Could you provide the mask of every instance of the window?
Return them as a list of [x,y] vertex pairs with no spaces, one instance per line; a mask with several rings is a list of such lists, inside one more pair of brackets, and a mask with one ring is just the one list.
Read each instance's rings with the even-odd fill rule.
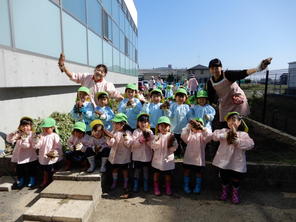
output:
[[120,31],[120,37],[119,35],[120,41],[120,51],[124,53],[125,51],[125,37],[123,33],[123,32]]
[[55,57],[58,57],[61,51],[61,43],[60,20],[60,11],[58,7],[54,4],[49,1],[21,0],[14,0],[12,5],[14,26],[15,37],[15,44],[16,48],[17,48]]
[[104,10],[103,12],[103,37],[107,40],[112,41],[112,21],[109,17],[107,13]]
[[85,24],[86,24],[86,16],[85,12],[86,12],[85,0],[74,0],[76,1],[70,0],[64,0],[62,1],[63,7],[64,9],[76,18]]
[[120,34],[118,26],[113,22],[113,27],[112,25],[113,31],[113,44],[118,50],[120,46]]
[[112,16],[116,23],[119,24],[119,10],[120,8],[117,0],[112,0]]
[[126,73],[126,56],[122,53],[120,53],[120,72],[122,73]]
[[0,39],[0,44],[6,45],[9,46],[11,45],[10,33],[10,29],[8,7],[8,1],[6,0],[0,0],[0,34],[1,32]]
[[88,31],[88,45],[89,61],[89,65],[91,66],[95,66],[99,64],[103,63],[102,54],[102,38],[99,37],[91,31]]
[[70,61],[73,61],[85,64],[87,64],[87,54],[86,33],[86,27],[85,27],[70,16],[65,13],[63,13],[63,30],[64,48],[65,54]]
[[88,27],[96,33],[100,35],[102,34],[102,9],[100,5],[97,0],[87,0],[87,17]]
[[103,63],[109,68],[107,69],[111,69],[111,71],[113,67],[112,66],[112,47],[108,42],[104,41],[103,42]]
[[136,48],[135,51],[135,61],[138,65],[138,52]]
[[120,72],[120,54],[118,50],[114,48],[113,49],[113,71],[116,72]]
[[123,32],[124,30],[124,25],[125,19],[125,15],[121,8],[119,9],[120,23],[119,21],[120,26],[120,28]]
[[107,12],[111,15],[112,1],[110,0],[102,0],[103,6]]
[[126,55],[128,56],[129,50],[129,46],[127,37],[125,37],[125,52],[124,50],[125,54]]

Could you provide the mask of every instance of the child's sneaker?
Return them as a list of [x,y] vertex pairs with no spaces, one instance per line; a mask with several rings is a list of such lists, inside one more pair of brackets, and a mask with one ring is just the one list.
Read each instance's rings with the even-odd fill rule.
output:
[[224,201],[227,200],[228,196],[228,185],[222,185],[222,192],[221,190],[220,200]]
[[237,204],[241,203],[240,202],[239,192],[239,188],[237,188],[233,187],[232,192],[232,200],[231,198],[232,202],[232,203]]

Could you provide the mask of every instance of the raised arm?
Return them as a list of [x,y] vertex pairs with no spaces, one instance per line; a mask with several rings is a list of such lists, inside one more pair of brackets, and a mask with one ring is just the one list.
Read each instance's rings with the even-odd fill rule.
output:
[[73,76],[72,72],[70,72],[65,66],[65,62],[64,64],[65,60],[65,57],[63,53],[61,53],[59,59],[58,65],[60,70],[62,71],[60,72],[64,72],[69,78],[72,78],[72,74]]

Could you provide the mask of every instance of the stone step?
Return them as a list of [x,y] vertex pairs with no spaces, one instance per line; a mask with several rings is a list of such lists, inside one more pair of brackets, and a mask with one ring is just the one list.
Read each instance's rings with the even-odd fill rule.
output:
[[81,181],[100,181],[101,179],[101,174],[99,170],[96,170],[92,173],[87,173],[83,171],[76,170],[73,170],[69,171],[59,171],[54,174],[53,177],[54,180],[64,180]]
[[59,180],[54,180],[51,184],[46,187],[40,194],[41,197],[46,198],[55,198],[66,199],[87,200],[92,200],[96,203],[101,195],[102,194],[101,189],[101,187],[98,181],[81,181]]
[[77,200],[67,199],[45,198],[40,198],[37,202],[26,211],[23,215],[23,220],[36,221],[41,221],[64,222],[87,222],[94,210],[95,205],[93,201],[87,200]]

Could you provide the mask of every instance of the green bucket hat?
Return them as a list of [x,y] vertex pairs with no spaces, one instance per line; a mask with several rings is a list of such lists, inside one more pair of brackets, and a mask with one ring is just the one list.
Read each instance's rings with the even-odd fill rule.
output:
[[84,132],[86,131],[86,124],[83,122],[76,122],[74,125],[73,129],[76,129],[81,131]]
[[150,115],[146,113],[142,112],[143,113],[139,113],[137,116],[137,120],[138,119],[142,116],[144,116],[144,115],[149,117]]
[[202,118],[195,118],[193,119],[203,124],[201,125],[204,125],[204,122]]
[[79,92],[84,92],[88,94],[89,96],[90,92],[90,89],[86,87],[83,86],[79,88],[78,91]]
[[162,123],[165,123],[171,125],[170,119],[169,118],[165,116],[161,116],[158,120],[158,124],[157,122],[158,125]]
[[128,119],[126,115],[123,113],[117,113],[113,119],[110,121],[115,122],[124,122],[128,123],[127,119]]
[[138,90],[138,86],[137,88],[136,84],[132,83],[128,83],[130,84],[127,84],[126,89],[127,89],[136,90],[134,91]]
[[227,121],[229,118],[230,117],[233,115],[237,115],[241,118],[241,122],[243,126],[243,131],[248,132],[249,130],[249,129],[245,122],[242,118],[239,112],[229,112],[224,116],[224,120]]
[[161,90],[159,89],[154,89],[150,92],[151,96],[153,93],[160,93],[162,97],[162,95],[163,95]]
[[109,97],[109,94],[107,92],[103,91],[99,92],[96,93],[96,98],[97,98],[102,95],[107,95],[105,96]]
[[56,122],[53,118],[49,117],[45,119],[44,119],[41,124],[40,127],[43,128],[56,127]]
[[203,90],[201,90],[197,92],[196,98],[208,98],[208,94],[207,91]]
[[175,93],[175,97],[176,95],[176,94],[181,93],[181,94],[185,94],[187,96],[188,95],[186,90],[183,88],[179,88]]

